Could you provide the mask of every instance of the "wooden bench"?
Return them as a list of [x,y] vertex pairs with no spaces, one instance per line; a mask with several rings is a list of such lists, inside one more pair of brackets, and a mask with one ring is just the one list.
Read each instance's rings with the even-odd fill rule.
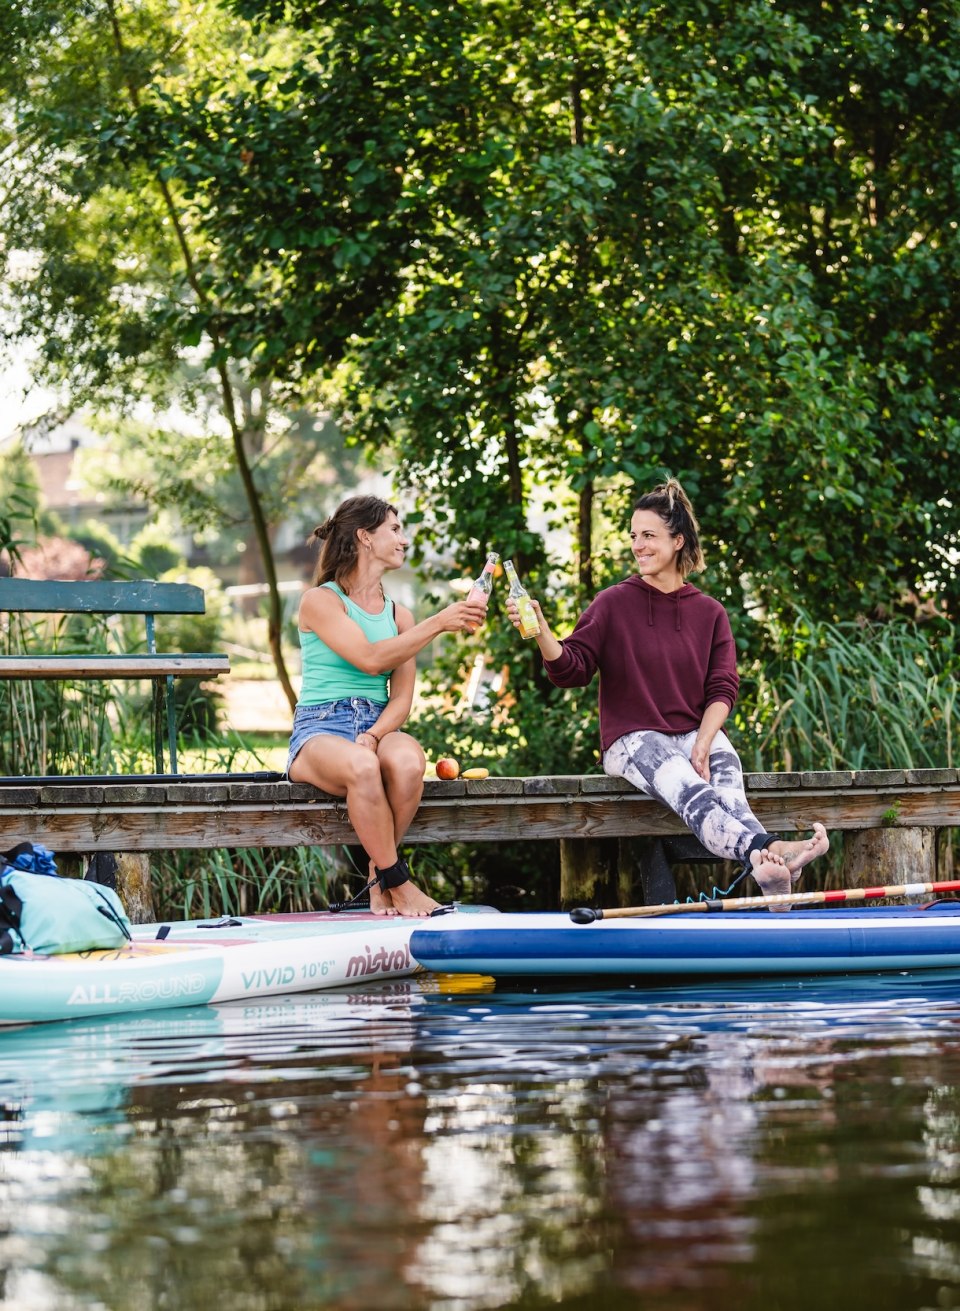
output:
[[113,654],[16,652],[0,655],[0,680],[150,680],[153,686],[154,762],[158,774],[164,773],[164,717],[170,774],[178,774],[176,716],[173,680],[178,677],[211,678],[229,671],[229,660],[225,655],[161,653],[156,650],[155,616],[201,614],[206,610],[202,588],[189,584],[142,581],[88,581],[74,582],[5,578],[0,579],[0,612],[92,616],[142,615],[145,621],[145,651]]
[[[342,801],[271,773],[214,777],[191,776],[114,779],[0,779],[0,850],[25,837],[59,852],[148,852],[162,849],[266,846],[349,845],[357,841]],[[493,777],[480,781],[426,782],[424,798],[405,841],[412,843],[560,841],[562,901],[566,904],[614,897],[625,903],[634,897],[638,880],[647,903],[673,899],[663,875],[671,857],[690,860],[689,839],[678,817],[621,780],[591,775],[550,777]],[[868,882],[932,881],[936,876],[936,834],[960,824],[960,772],[955,769],[747,774],[747,794],[756,813],[768,830],[791,834],[808,831],[816,818],[842,837],[852,879],[865,877]],[[666,844],[662,849],[639,847],[636,840]],[[890,862],[902,865],[902,877]]]

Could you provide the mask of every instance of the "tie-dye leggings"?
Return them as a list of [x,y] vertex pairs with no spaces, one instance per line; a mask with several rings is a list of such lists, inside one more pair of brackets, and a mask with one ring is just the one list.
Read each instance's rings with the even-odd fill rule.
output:
[[741,762],[727,736],[719,731],[713,742],[710,757],[710,782],[704,781],[689,760],[697,733],[669,735],[653,731],[637,731],[621,737],[603,755],[603,767],[608,775],[623,777],[641,791],[659,800],[675,812],[708,850],[721,858],[745,862],[751,849],[771,840],[750,808],[745,795]]

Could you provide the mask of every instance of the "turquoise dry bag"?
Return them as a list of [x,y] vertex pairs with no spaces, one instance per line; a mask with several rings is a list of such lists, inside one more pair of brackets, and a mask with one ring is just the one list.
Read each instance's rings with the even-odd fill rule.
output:
[[0,853],[0,955],[31,951],[42,954],[58,954],[121,946],[131,938],[130,925],[119,898],[112,890],[101,885],[58,876],[52,854],[43,847],[23,842],[10,853]]

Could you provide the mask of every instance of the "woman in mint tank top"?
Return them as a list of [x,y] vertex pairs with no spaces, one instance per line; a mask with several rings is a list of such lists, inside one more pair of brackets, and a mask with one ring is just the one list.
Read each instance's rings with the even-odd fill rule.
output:
[[310,537],[322,545],[315,576],[300,605],[299,629],[302,652],[302,688],[293,723],[287,772],[292,781],[307,782],[332,795],[346,797],[348,815],[369,860],[370,909],[381,915],[426,916],[437,908],[437,903],[414,884],[397,847],[419,807],[426,759],[416,739],[401,730],[412,708],[417,653],[443,632],[472,631],[486,618],[484,606],[460,600],[417,624],[409,610],[390,601],[382,586],[383,575],[402,566],[408,544],[395,508],[376,496],[357,496],[347,499]]

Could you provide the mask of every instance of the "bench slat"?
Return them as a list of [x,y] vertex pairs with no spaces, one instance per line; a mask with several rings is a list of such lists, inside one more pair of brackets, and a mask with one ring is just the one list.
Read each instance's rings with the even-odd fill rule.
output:
[[121,614],[201,614],[205,612],[205,598],[202,588],[192,584],[145,581],[84,581],[76,582],[14,578],[0,579],[0,611],[48,613]]
[[69,655],[24,655],[0,656],[0,679],[11,680],[71,679],[154,678],[166,675],[193,677],[213,677],[229,672],[229,657],[217,654],[91,655]]

